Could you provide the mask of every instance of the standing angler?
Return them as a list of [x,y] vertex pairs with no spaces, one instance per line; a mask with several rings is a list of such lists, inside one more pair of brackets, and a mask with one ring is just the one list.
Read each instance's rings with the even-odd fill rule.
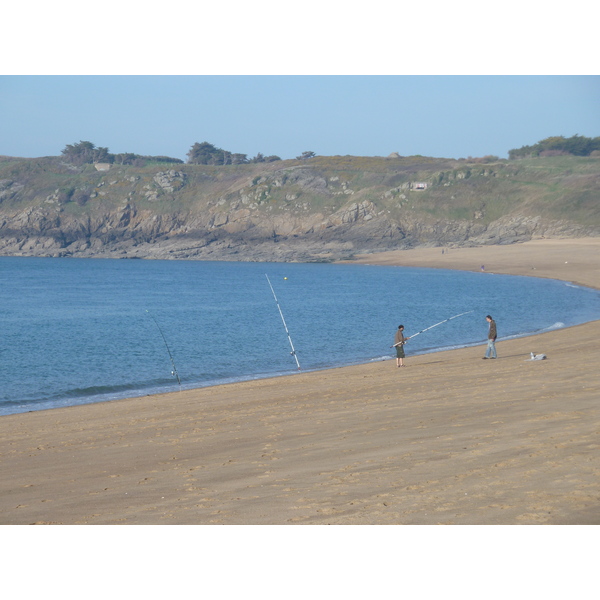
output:
[[408,340],[436,327],[466,314],[469,314],[474,311],[472,310],[445,319],[414,334],[410,337],[405,337],[403,333],[404,329],[404,325],[399,325],[398,329],[395,335],[394,344],[390,347],[395,347],[397,355],[397,367],[401,367],[405,366],[403,362],[405,355],[403,346]]
[[486,359],[490,358],[493,359],[497,358],[495,343],[497,336],[497,332],[496,323],[490,315],[487,315],[486,318],[489,324],[488,339],[488,343],[485,355],[482,359]]
[[405,337],[403,333],[404,329],[404,325],[399,325],[398,329],[396,332],[394,342],[394,346],[396,350],[397,359],[396,357],[397,367],[401,367],[405,366],[402,360],[405,358],[404,345],[410,338],[409,337]]

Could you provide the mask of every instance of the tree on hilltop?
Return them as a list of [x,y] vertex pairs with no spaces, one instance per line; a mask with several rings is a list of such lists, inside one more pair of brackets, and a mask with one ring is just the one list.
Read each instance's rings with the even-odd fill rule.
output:
[[247,156],[248,155],[239,153],[229,154],[229,160],[230,164],[244,164],[248,162]]
[[70,163],[77,165],[89,164],[99,162],[112,162],[112,155],[110,155],[107,148],[97,147],[92,143],[88,141],[81,141],[76,144],[69,144],[62,150],[62,154]]
[[562,154],[566,154],[578,156],[589,156],[592,152],[600,150],[600,137],[592,138],[587,138],[577,134],[569,138],[562,136],[552,136],[540,141],[532,146],[524,146],[518,149],[513,149],[508,152],[509,159],[515,159],[529,157],[558,155]]
[[197,143],[197,141],[187,154],[188,158],[188,164],[216,165],[241,164],[247,162],[247,155],[244,154],[234,153],[219,148],[208,142]]
[[295,157],[300,160],[304,160],[315,157],[317,155],[312,151],[304,151],[301,156]]
[[258,153],[255,157],[249,160],[246,154],[239,153],[235,153],[219,148],[212,144],[206,141],[201,143],[196,142],[187,154],[188,158],[188,164],[217,165],[231,165],[251,163],[270,162],[281,160],[280,157],[274,155],[265,157],[262,153]]
[[274,155],[268,156],[265,157],[262,153],[259,152],[255,157],[250,160],[251,163],[259,163],[272,162],[281,160],[282,159],[278,156]]
[[225,151],[207,142],[200,143],[196,142],[187,154],[188,158],[188,164],[198,164],[209,165],[224,164],[224,157]]

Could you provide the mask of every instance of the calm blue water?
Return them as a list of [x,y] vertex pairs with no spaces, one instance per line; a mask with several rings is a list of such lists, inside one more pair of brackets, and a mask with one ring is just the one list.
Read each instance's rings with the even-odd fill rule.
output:
[[[494,315],[501,339],[597,320],[600,313],[600,292],[562,282],[540,279],[440,270],[354,265],[24,258],[0,257],[0,415],[178,390],[180,385],[172,374],[171,352],[183,389],[298,372],[275,299],[264,275],[269,275],[303,371],[393,358],[392,342],[398,325],[403,323],[409,336],[439,321],[468,310],[475,311],[416,336],[407,347],[407,355],[485,342],[487,330],[486,314]],[[532,351],[549,352],[548,348],[536,348],[532,341]]]

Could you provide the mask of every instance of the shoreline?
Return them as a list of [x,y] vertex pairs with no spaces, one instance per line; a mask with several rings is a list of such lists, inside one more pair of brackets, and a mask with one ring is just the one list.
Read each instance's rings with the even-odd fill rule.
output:
[[[499,361],[481,361],[482,345],[407,356],[407,369],[396,369],[389,360],[112,401],[1,416],[0,421],[4,459],[0,472],[0,524],[52,523],[61,524],[545,524],[600,524],[599,494],[598,395],[595,358],[600,348],[600,320],[584,324],[497,342]],[[553,278],[600,290],[600,237],[580,240],[537,240],[517,245],[451,249],[431,248],[372,254],[345,262],[479,271],[483,263],[487,272]],[[547,354],[548,361],[527,361],[530,351]]]
[[[37,399],[32,395],[28,400],[12,404],[17,408],[0,408],[0,418],[12,414],[22,414],[36,411],[87,405],[96,403],[165,394],[181,390],[196,390],[234,383],[240,383],[263,379],[286,377],[297,374],[298,370],[290,368],[286,370],[269,372],[263,371],[224,377],[220,379],[189,381],[178,387],[174,381],[135,386],[131,385],[112,385],[99,386],[104,390],[100,393],[94,387],[78,386],[84,390],[78,395],[74,394],[77,390],[65,390],[62,395],[57,394]],[[370,356],[363,352],[361,356],[343,359],[332,357],[329,362],[321,361],[320,365],[309,368],[303,367],[302,372],[326,371],[330,369],[349,367],[380,361],[393,360],[395,356],[393,349],[385,356],[385,350]],[[412,356],[473,347],[481,344],[481,340],[477,340],[478,336],[473,336],[470,341],[438,346],[424,346],[418,351],[411,346],[410,351]],[[514,329],[512,334],[503,336],[504,340],[533,336],[553,329],[552,325],[559,325],[565,327],[564,323],[548,323],[546,327],[538,323],[538,328],[532,327],[532,323],[525,323],[523,328]],[[372,256],[367,255],[354,261],[338,261],[345,266],[363,266],[367,262],[369,267],[382,266],[389,268],[390,260],[386,253],[375,255],[375,263],[371,264]],[[571,319],[568,326],[586,322],[582,319]],[[508,277],[526,277],[523,275],[508,275]],[[405,251],[398,254],[400,259]],[[409,269],[418,267],[402,266]],[[441,269],[433,265],[434,270]],[[441,271],[451,271],[445,268]],[[494,275],[490,272],[484,275]],[[562,316],[556,319],[564,320]],[[89,388],[89,393],[84,393]]]
[[[72,408],[89,406],[95,404],[115,402],[126,400],[134,400],[148,397],[179,393],[179,390],[163,391],[156,391],[148,390],[135,395],[122,395],[61,406],[48,406],[41,408],[28,408],[17,412],[4,414],[0,413],[0,419],[8,416],[19,415],[55,410],[67,410]],[[212,382],[202,385],[192,384],[188,387],[183,386],[180,391],[191,392],[215,388],[223,386],[250,383],[255,381],[270,380],[292,377],[299,374],[295,369],[285,372],[255,376],[250,375],[237,379]],[[395,355],[391,354],[382,358],[375,358],[343,364],[336,364],[325,367],[310,369],[302,369],[300,373],[321,373],[336,369],[345,369],[377,363],[395,361]],[[471,342],[466,344],[411,352],[410,357],[413,358],[418,356],[433,355],[442,352],[452,352],[482,346],[482,342]],[[535,337],[556,330],[549,328],[533,332],[512,335],[503,339],[504,341]],[[596,321],[588,321],[584,323],[560,327],[556,331],[585,325]]]
[[398,250],[357,256],[354,261],[338,261],[342,264],[364,264],[432,268],[480,272],[483,264],[487,273],[514,275],[555,279],[600,290],[600,238],[577,238],[575,239],[541,239],[503,246],[484,246],[464,248],[425,248],[410,250]]

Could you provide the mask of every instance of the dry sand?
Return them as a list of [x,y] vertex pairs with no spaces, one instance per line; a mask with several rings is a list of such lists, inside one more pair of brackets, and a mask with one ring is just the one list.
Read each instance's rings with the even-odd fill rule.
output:
[[[358,366],[140,398],[0,417],[0,524],[600,524],[600,380],[597,362],[600,349],[600,320],[596,322],[526,338],[497,342],[498,360],[481,361],[484,346],[419,356],[408,356],[405,369],[397,369],[393,360]],[[438,248],[394,252],[361,258],[368,263],[478,270],[483,263],[487,271],[558,278],[600,288],[600,239],[540,240],[522,244],[442,251]],[[527,361],[531,352],[548,354],[545,361]],[[482,340],[487,327],[482,314]]]

